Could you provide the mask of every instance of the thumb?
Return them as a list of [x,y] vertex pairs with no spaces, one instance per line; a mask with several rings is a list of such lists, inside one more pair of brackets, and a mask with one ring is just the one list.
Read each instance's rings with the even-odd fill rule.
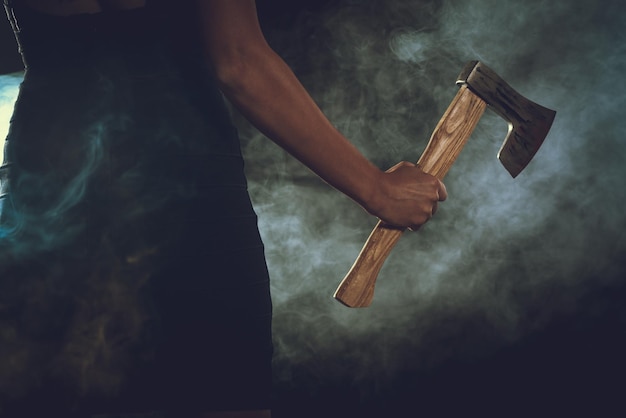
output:
[[387,173],[390,173],[395,171],[402,167],[414,167],[417,165],[416,164],[406,161],[402,161],[398,163],[386,170]]

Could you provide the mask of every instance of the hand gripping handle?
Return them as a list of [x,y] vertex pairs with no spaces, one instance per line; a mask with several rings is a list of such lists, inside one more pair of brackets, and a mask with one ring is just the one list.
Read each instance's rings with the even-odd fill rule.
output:
[[[462,85],[458,92],[434,130],[427,146],[418,162],[423,171],[438,178],[443,179],[466,143],[485,110],[487,103],[469,90],[466,85]],[[370,305],[373,298],[375,285],[378,274],[392,249],[405,229],[387,225],[379,221],[370,235],[352,267],[338,287],[333,297],[348,307],[366,307]]]

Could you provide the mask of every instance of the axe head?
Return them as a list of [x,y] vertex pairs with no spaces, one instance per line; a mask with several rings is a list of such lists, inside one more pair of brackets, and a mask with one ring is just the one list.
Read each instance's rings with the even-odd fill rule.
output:
[[509,126],[509,131],[498,154],[498,158],[510,174],[515,177],[526,167],[541,146],[549,131],[555,117],[556,112],[531,101],[521,95],[512,88],[492,70],[479,61],[470,61],[461,73],[457,81],[457,85],[466,85],[475,94],[486,102],[493,110],[507,121]]

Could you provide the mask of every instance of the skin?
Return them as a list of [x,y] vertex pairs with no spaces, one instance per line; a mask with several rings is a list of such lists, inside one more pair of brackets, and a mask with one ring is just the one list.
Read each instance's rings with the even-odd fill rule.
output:
[[[389,224],[416,230],[434,215],[440,202],[447,198],[446,188],[441,181],[425,173],[412,163],[402,162],[384,172],[367,160],[328,120],[286,64],[268,45],[260,28],[254,0],[186,0],[194,3],[200,20],[207,59],[211,62],[223,93],[259,130],[298,159],[328,183],[351,198],[370,213]],[[144,0],[21,0],[34,9],[58,15],[101,12],[103,6],[122,9],[130,9],[146,5]]]
[[[200,21],[206,56],[214,69],[220,87],[226,97],[266,136],[285,149],[328,183],[351,198],[367,211],[387,223],[416,230],[435,214],[439,202],[447,198],[446,188],[441,181],[425,173],[414,164],[404,161],[384,172],[369,161],[330,123],[287,65],[268,45],[260,28],[254,0],[186,0],[193,3]],[[20,0],[37,10],[57,15],[101,12],[103,3],[110,8],[129,9],[143,6],[146,0]],[[208,412],[192,418],[270,418],[272,413],[268,410],[256,411],[236,411]]]
[[257,18],[254,0],[205,0],[196,2],[203,24],[203,35],[207,57],[213,65],[222,90],[227,98],[263,133],[298,159],[328,183],[354,200],[370,213],[390,224],[416,230],[436,213],[438,202],[447,199],[447,192],[442,182],[427,174],[413,164],[404,161],[384,173],[367,160],[327,119],[287,65],[268,45],[263,35]]

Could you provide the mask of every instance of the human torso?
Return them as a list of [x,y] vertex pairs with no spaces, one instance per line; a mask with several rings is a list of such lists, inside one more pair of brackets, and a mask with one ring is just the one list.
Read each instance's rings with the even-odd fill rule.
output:
[[[142,0],[146,7],[127,9],[104,10],[100,13],[79,12],[65,17],[43,12],[30,5],[43,0],[10,0],[14,8],[10,13],[15,19],[16,34],[28,69],[16,106],[12,132],[7,141],[7,164],[12,163],[11,175],[15,178],[31,173],[37,173],[37,179],[49,179],[52,184],[44,189],[55,202],[73,178],[89,179],[83,188],[92,195],[78,210],[92,218],[99,212],[87,205],[98,199],[120,208],[141,196],[146,200],[165,202],[157,211],[167,214],[170,202],[182,202],[181,196],[163,198],[166,188],[176,193],[195,194],[193,198],[203,202],[215,194],[207,185],[231,181],[244,189],[245,179],[239,169],[241,162],[239,144],[221,95],[204,63],[200,42],[189,22],[193,20],[181,1],[176,8],[170,7],[173,2],[161,0]],[[91,152],[68,152],[92,144],[93,132],[97,132],[97,156],[106,155],[93,167],[85,167],[94,172],[89,176],[80,176]],[[41,193],[37,193],[29,211],[43,212]],[[14,202],[30,189],[13,187],[12,194]],[[131,177],[139,182],[118,187],[111,185]],[[143,189],[117,196],[114,190],[129,191],[133,186]],[[231,166],[236,168],[233,178],[223,175]],[[129,7],[137,0],[126,0],[122,6]],[[68,173],[67,179],[57,179],[59,173]]]

